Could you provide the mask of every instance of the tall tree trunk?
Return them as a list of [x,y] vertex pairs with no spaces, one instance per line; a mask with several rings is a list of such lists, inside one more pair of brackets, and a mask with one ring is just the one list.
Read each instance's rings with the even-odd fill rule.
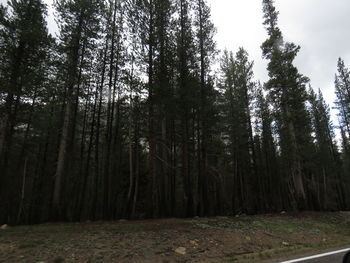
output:
[[128,217],[130,214],[130,207],[132,204],[132,200],[134,184],[134,163],[133,142],[133,136],[132,131],[133,123],[135,120],[133,118],[134,113],[133,92],[133,83],[134,65],[133,54],[132,56],[132,61],[130,77],[130,93],[129,98],[130,102],[129,109],[129,120],[128,129],[129,143],[128,147],[129,153],[129,186],[127,198],[127,204],[126,206],[127,212],[125,213]]
[[153,217],[157,217],[159,213],[159,199],[157,174],[156,159],[156,141],[154,127],[154,86],[154,80],[153,71],[154,63],[153,59],[154,47],[154,6],[153,0],[150,0],[149,3],[149,33],[149,40],[148,47],[149,51],[148,56],[148,93],[149,115],[148,125],[149,127],[149,176],[150,174],[149,183],[149,200],[151,203],[149,211]]
[[201,196],[200,195],[201,209],[200,214],[209,215],[208,181],[208,177],[207,173],[208,169],[207,164],[207,128],[205,110],[207,100],[207,96],[205,78],[206,71],[205,60],[204,34],[203,23],[203,0],[198,0],[199,18],[199,31],[200,65],[200,104],[198,116],[197,132],[198,142],[198,167],[199,185]]
[[105,158],[104,169],[104,207],[104,214],[107,219],[111,217],[112,204],[111,203],[112,195],[111,190],[112,180],[110,170],[110,159],[112,138],[111,135],[113,115],[112,114],[112,91],[114,76],[113,72],[114,72],[115,48],[116,21],[117,9],[117,0],[114,0],[113,13],[112,23],[111,42],[109,62],[109,76],[108,85],[107,108],[107,126],[105,134],[105,153],[104,160]]
[[20,202],[17,217],[17,221],[16,219],[17,224],[20,223],[22,214],[23,214],[25,197],[26,177],[27,179],[27,157],[24,162],[23,172],[21,192]]
[[69,133],[71,125],[71,120],[74,107],[74,99],[73,97],[74,87],[77,83],[76,82],[78,66],[80,45],[82,30],[83,22],[82,13],[79,19],[79,23],[77,27],[77,33],[74,37],[73,47],[72,52],[72,57],[68,58],[71,59],[68,73],[67,90],[67,101],[65,106],[65,110],[61,136],[57,161],[57,165],[56,170],[54,184],[53,198],[52,209],[52,219],[61,219],[63,215],[63,209],[64,209],[61,196],[65,170],[66,165],[67,151],[69,143]]
[[78,219],[82,220],[82,213],[84,206],[84,197],[86,186],[87,180],[87,176],[84,172],[84,157],[87,132],[86,134],[87,126],[88,110],[90,102],[90,85],[88,85],[87,97],[85,102],[83,120],[82,134],[81,137],[80,144],[79,165],[78,178],[76,187],[77,191],[77,197],[75,207],[76,215],[74,216]]
[[[89,140],[87,152],[87,158],[85,168],[85,173],[83,178],[82,191],[82,195],[81,199],[84,200],[86,196],[87,188],[87,183],[89,178],[90,172],[90,164],[92,155],[92,151],[94,143],[94,137],[96,118],[96,111],[98,100],[99,87],[100,86],[96,85],[93,104],[91,126],[90,125]],[[92,192],[92,200],[91,209],[89,215],[90,218],[95,218],[95,213],[94,215],[95,210],[96,202],[97,197],[95,197],[96,192]],[[83,207],[81,203],[80,208],[80,218],[82,217]]]
[[294,184],[295,196],[297,203],[299,209],[302,209],[306,207],[306,195],[303,182],[301,162],[300,162],[298,150],[298,146],[294,124],[291,118],[292,118],[288,105],[287,106],[286,104],[285,109],[288,125],[288,130],[290,139],[291,147],[291,173],[293,184]]

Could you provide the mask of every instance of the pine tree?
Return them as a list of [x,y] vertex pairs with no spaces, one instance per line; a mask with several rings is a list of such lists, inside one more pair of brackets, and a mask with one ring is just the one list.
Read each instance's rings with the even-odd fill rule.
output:
[[350,140],[350,75],[349,71],[345,66],[344,61],[339,57],[338,64],[338,73],[335,77],[335,90],[337,98],[335,103],[337,108],[339,112],[340,124],[342,125],[343,129],[346,133],[347,140]]
[[264,15],[265,21],[264,21],[269,37],[262,45],[263,57],[269,60],[268,67],[268,71],[270,79],[266,84],[266,89],[273,104],[274,108],[274,112],[278,126],[279,142],[281,149],[281,155],[286,178],[290,181],[292,186],[290,190],[291,196],[295,202],[294,207],[302,209],[307,207],[307,190],[305,184],[307,169],[304,165],[310,151],[311,139],[311,132],[310,121],[305,103],[307,98],[306,87],[308,79],[299,73],[293,62],[300,48],[292,43],[284,42],[281,32],[277,25],[278,13],[275,8],[272,0],[264,0],[263,5]]
[[75,114],[74,108],[78,107],[79,99],[79,91],[81,83],[81,71],[84,66],[84,59],[86,50],[86,46],[96,33],[98,24],[97,17],[99,7],[98,3],[90,0],[78,0],[76,1],[58,1],[55,3],[57,11],[59,15],[60,35],[60,52],[65,59],[61,74],[65,74],[66,78],[64,85],[65,90],[63,120],[59,146],[59,151],[57,159],[57,163],[53,193],[52,206],[52,218],[57,219],[65,216],[65,206],[62,197],[64,180],[64,176],[67,166],[67,156],[69,149],[72,144],[75,131],[75,121],[72,121]]
[[208,163],[208,156],[210,152],[211,145],[210,144],[211,132],[210,127],[216,125],[209,122],[215,117],[211,115],[213,112],[214,104],[209,97],[214,95],[210,82],[210,63],[215,56],[216,50],[214,39],[215,29],[210,16],[210,9],[206,1],[202,0],[195,1],[195,16],[194,20],[196,40],[196,49],[198,50],[199,70],[199,90],[198,95],[199,101],[197,104],[196,138],[197,142],[197,159],[198,165],[197,169],[198,175],[198,197],[199,209],[198,214],[203,215],[203,214],[208,215],[209,213],[210,201],[208,172],[210,163]]
[[224,90],[226,109],[225,115],[230,156],[232,164],[234,180],[233,181],[234,185],[233,208],[238,212],[247,212],[251,213],[256,211],[257,200],[255,198],[257,191],[256,186],[258,185],[257,178],[257,172],[256,155],[254,143],[252,121],[252,115],[251,111],[253,95],[256,85],[253,81],[253,70],[252,72],[253,63],[249,61],[247,52],[241,47],[235,57],[230,53],[226,52],[223,59],[222,68],[223,73],[222,87]]
[[175,175],[171,173],[171,165],[172,154],[168,153],[173,143],[170,134],[175,132],[171,124],[174,122],[174,110],[172,106],[174,105],[174,77],[171,73],[175,71],[174,64],[175,51],[173,18],[174,12],[174,2],[167,0],[155,0],[155,26],[154,30],[155,36],[155,49],[154,72],[155,73],[154,84],[155,124],[156,135],[157,159],[157,178],[159,190],[159,215],[163,216],[172,214],[171,201],[175,199],[173,192],[166,190],[175,188],[174,181]]
[[268,102],[263,93],[263,89],[260,85],[255,92],[255,111],[256,125],[255,129],[256,137],[257,157],[257,163],[260,181],[260,191],[261,195],[259,197],[261,201],[261,206],[268,211],[280,211],[287,202],[286,198],[280,198],[283,197],[288,196],[288,190],[280,175],[279,162],[275,140],[274,123],[273,116]]
[[183,215],[191,216],[194,212],[194,193],[193,160],[194,141],[193,132],[193,122],[194,118],[193,111],[194,101],[196,94],[196,83],[194,75],[193,66],[195,63],[195,55],[193,42],[192,20],[190,14],[190,3],[186,0],[179,0],[177,3],[177,8],[179,17],[177,22],[178,26],[176,34],[177,42],[177,69],[178,75],[177,86],[177,102],[180,124],[180,146],[181,152],[180,156],[181,164],[181,177],[183,188]]
[[320,89],[317,95],[315,93],[311,88],[309,92],[310,98],[311,110],[313,129],[315,135],[316,143],[315,169],[317,169],[316,176],[317,176],[315,184],[317,188],[315,191],[317,194],[317,199],[319,203],[318,209],[344,209],[345,205],[344,186],[341,182],[342,172],[339,168],[341,167],[340,156],[334,138],[335,138],[334,129],[330,119],[330,110],[328,106],[325,102]]
[[[45,79],[45,70],[43,67],[49,44],[50,43],[45,20],[46,12],[46,5],[40,1],[36,0],[24,0],[18,1],[14,0],[8,2],[9,12],[5,7],[1,5],[0,19],[1,53],[0,81],[1,85],[0,92],[0,167],[1,171],[0,182],[0,193],[2,199],[8,201],[3,203],[5,212],[0,214],[7,215],[10,221],[14,222],[14,214],[18,212],[17,218],[20,218],[21,208],[18,210],[18,199],[20,199],[20,207],[23,203],[25,184],[25,178],[27,177],[28,163],[28,159],[26,151],[32,123],[35,103],[36,105],[38,93]],[[7,203],[12,199],[14,204]]]
[[[337,98],[335,102],[336,108],[338,111],[338,117],[340,126],[342,145],[342,153],[343,169],[345,176],[342,181],[346,186],[350,182],[345,178],[349,178],[350,156],[350,94],[350,73],[343,60],[340,57],[338,60],[338,71],[335,77],[335,92]],[[338,190],[341,191],[341,188]],[[344,201],[342,204],[344,205]]]

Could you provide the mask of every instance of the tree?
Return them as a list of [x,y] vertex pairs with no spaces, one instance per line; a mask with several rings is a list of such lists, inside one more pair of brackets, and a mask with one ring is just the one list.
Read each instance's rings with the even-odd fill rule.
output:
[[72,120],[74,113],[74,108],[79,106],[73,104],[80,101],[74,98],[78,96],[81,83],[80,73],[84,62],[85,45],[92,39],[97,31],[96,28],[98,25],[97,18],[97,14],[99,7],[98,3],[90,0],[79,0],[75,1],[57,1],[55,4],[59,16],[61,51],[65,59],[62,69],[66,77],[64,85],[65,91],[63,120],[58,153],[54,184],[52,204],[52,217],[57,220],[63,216],[65,207],[62,203],[62,188],[64,180],[64,175],[67,167],[66,163],[69,146],[72,141],[72,133],[76,132],[71,128],[76,124]]
[[228,143],[234,179],[234,194],[232,203],[236,212],[247,212],[252,213],[257,211],[257,199],[254,199],[258,192],[257,187],[257,177],[256,150],[254,144],[251,109],[252,105],[253,95],[255,93],[256,83],[253,82],[253,70],[252,72],[253,63],[249,61],[247,52],[241,47],[234,58],[232,53],[225,52],[223,59],[222,66],[223,75],[222,86],[224,90],[225,102],[225,116],[227,131]]
[[263,0],[264,21],[269,37],[262,45],[263,57],[269,60],[268,67],[268,71],[270,79],[266,84],[266,89],[273,104],[274,108],[274,112],[278,126],[279,140],[284,171],[288,171],[286,175],[292,186],[290,190],[292,200],[295,202],[294,207],[296,208],[303,209],[307,207],[307,190],[305,184],[307,169],[304,164],[307,159],[307,153],[310,152],[311,136],[310,120],[308,114],[305,103],[307,98],[307,94],[305,89],[308,79],[299,73],[293,62],[300,48],[292,43],[284,42],[281,32],[277,25],[278,13],[275,8],[272,0]]
[[54,38],[47,33],[45,18],[46,6],[39,0],[10,0],[6,6],[0,5],[0,196],[0,223],[38,223],[51,220],[70,221],[130,219],[178,216],[184,217],[273,212],[290,209],[334,210],[348,208],[349,198],[345,191],[350,184],[350,125],[350,74],[343,61],[339,58],[336,79],[337,106],[339,113],[342,148],[338,148],[329,110],[320,92],[306,91],[307,80],[293,64],[300,47],[285,41],[278,26],[278,15],[273,0],[263,0],[264,15],[268,38],[262,45],[263,56],[268,60],[269,81],[263,86],[254,81],[253,63],[243,47],[236,53],[225,51],[221,59],[220,76],[215,73],[217,51],[214,39],[215,30],[207,0],[104,0],[58,0],[54,2],[59,30],[58,38]]
[[288,189],[284,181],[280,175],[280,166],[275,139],[276,135],[274,131],[274,120],[270,106],[266,98],[263,93],[263,89],[260,85],[255,92],[255,115],[256,121],[255,134],[255,144],[257,148],[257,164],[260,180],[259,184],[261,188],[259,199],[263,202],[259,205],[267,211],[279,211],[285,207],[287,202],[286,198],[280,198],[283,197],[288,196]]
[[309,99],[311,106],[312,125],[316,141],[315,169],[317,169],[315,181],[317,188],[315,191],[317,193],[318,209],[345,209],[345,197],[344,184],[342,183],[342,172],[340,168],[342,165],[339,157],[340,157],[334,138],[335,138],[334,129],[330,119],[330,110],[328,106],[325,102],[320,89],[317,95],[310,87],[309,95]]
[[342,143],[342,156],[344,175],[345,173],[344,183],[348,185],[349,181],[345,179],[349,177],[350,153],[350,117],[350,74],[348,68],[347,69],[344,62],[340,57],[338,60],[338,73],[335,77],[335,92],[337,98],[335,102],[336,108],[338,111],[338,116],[340,127]]
[[[13,213],[17,208],[18,189],[23,188],[23,182],[26,172],[22,173],[23,169],[26,171],[27,167],[24,163],[25,146],[29,133],[34,109],[38,92],[45,78],[45,71],[42,67],[46,56],[49,39],[45,20],[46,12],[46,8],[45,4],[37,0],[13,0],[8,3],[9,11],[1,5],[0,12],[1,57],[0,80],[1,85],[0,92],[0,107],[1,111],[0,118],[0,167],[1,171],[0,184],[0,191],[1,195],[4,200],[16,200],[16,204],[9,206],[4,214],[8,214],[10,221],[14,220]],[[18,142],[24,142],[20,148]],[[17,157],[19,162],[11,160]],[[31,104],[26,102],[31,100]],[[23,150],[15,151],[19,148]],[[10,172],[14,175],[9,176]]]
[[199,62],[199,92],[198,96],[199,100],[197,104],[197,118],[196,131],[197,147],[198,177],[198,190],[199,198],[198,202],[199,206],[198,210],[198,215],[209,215],[210,205],[210,201],[208,170],[209,170],[208,155],[210,151],[210,139],[212,135],[210,128],[211,124],[209,120],[213,120],[212,111],[215,107],[209,96],[213,95],[212,88],[209,82],[210,80],[210,64],[216,53],[215,43],[213,38],[216,31],[214,26],[210,19],[210,9],[205,0],[197,0],[194,8],[196,12],[194,23],[195,27],[196,43],[197,55]]
[[[175,186],[174,183],[175,177],[173,164],[171,162],[173,155],[170,150],[174,142],[170,135],[175,133],[173,124],[175,117],[175,111],[174,107],[175,102],[174,95],[174,76],[172,75],[175,70],[174,60],[175,52],[173,16],[174,14],[174,2],[167,0],[155,0],[155,9],[154,38],[155,42],[154,50],[155,54],[154,59],[154,95],[153,93],[155,128],[157,165],[156,177],[158,188],[159,210],[157,213],[161,216],[171,215],[174,209],[171,203],[175,200],[174,191]],[[172,189],[170,192],[166,189]]]
[[338,73],[335,77],[335,90],[337,98],[335,103],[337,108],[339,112],[340,124],[342,125],[343,129],[346,133],[347,141],[350,137],[350,75],[349,71],[345,66],[344,62],[340,57],[338,60]]
[[180,125],[180,136],[181,140],[180,144],[181,154],[181,172],[184,191],[183,196],[183,214],[189,216],[193,215],[194,211],[194,180],[192,171],[194,142],[193,134],[191,130],[194,126],[190,124],[194,118],[193,113],[194,99],[196,95],[196,84],[192,65],[195,65],[195,62],[193,40],[192,21],[190,15],[190,3],[186,0],[179,0],[177,8],[179,16],[178,20],[177,41],[177,47],[178,81],[177,79],[178,100],[177,104],[179,113]]

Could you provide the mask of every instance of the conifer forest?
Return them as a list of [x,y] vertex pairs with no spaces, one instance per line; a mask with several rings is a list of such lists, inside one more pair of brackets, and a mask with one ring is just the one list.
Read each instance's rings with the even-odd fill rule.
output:
[[243,47],[234,51],[219,51],[214,40],[216,29],[212,21],[210,7],[206,0],[55,0],[54,6],[58,28],[57,35],[50,35],[47,24],[47,6],[43,0],[11,0],[0,6],[0,224],[30,224],[51,221],[79,221],[252,214],[310,210],[333,211],[350,209],[350,72],[342,57],[328,68],[335,74],[334,84],[336,95],[335,106],[340,125],[332,123],[330,109],[321,91],[312,88],[309,78],[300,73],[294,62],[300,48],[297,44],[286,41],[278,23],[278,13],[273,0],[262,0],[262,14],[267,41],[256,43],[267,63],[268,81],[263,83],[254,77],[253,62]]

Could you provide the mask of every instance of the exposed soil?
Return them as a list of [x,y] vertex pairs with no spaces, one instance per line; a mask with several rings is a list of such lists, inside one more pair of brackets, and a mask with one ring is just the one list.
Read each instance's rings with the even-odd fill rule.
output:
[[0,262],[41,263],[66,262],[91,263],[154,262],[263,262],[267,262],[287,254],[302,253],[350,244],[350,213],[344,212],[336,213],[311,213],[253,216],[177,219],[168,219],[160,220],[59,224],[46,224],[30,226],[9,227],[5,229],[0,229]]

